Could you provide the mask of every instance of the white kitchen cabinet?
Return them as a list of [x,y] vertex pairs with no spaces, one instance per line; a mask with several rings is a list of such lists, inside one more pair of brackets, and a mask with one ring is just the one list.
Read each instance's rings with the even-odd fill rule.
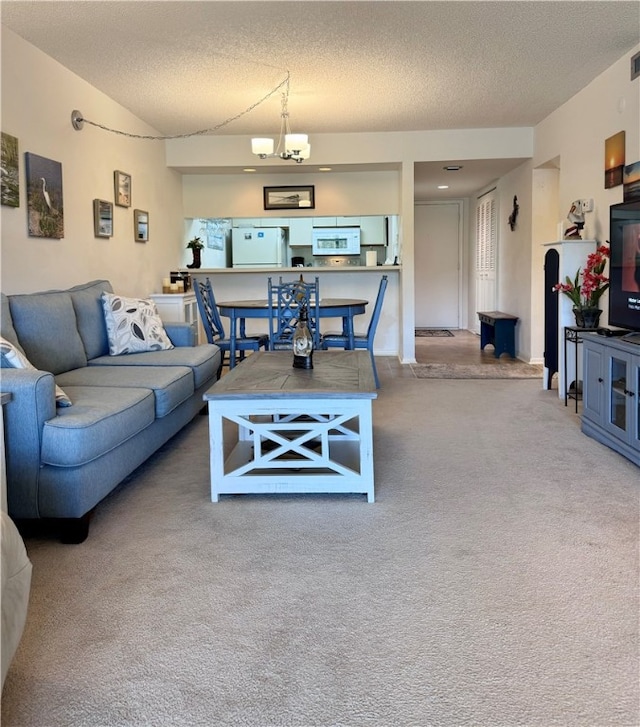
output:
[[308,247],[312,245],[312,241],[313,223],[312,218],[291,218],[289,221],[289,247],[299,247],[304,246]]
[[290,226],[290,218],[280,218],[272,217],[270,218],[261,218],[260,223],[260,227],[283,227],[285,228]]
[[361,230],[361,245],[365,246],[374,245],[386,245],[385,222],[386,218],[383,216],[363,216],[359,218]]
[[336,216],[336,227],[345,227],[360,226],[361,222],[361,218],[353,216]]
[[262,227],[262,218],[233,218],[233,227]]
[[337,217],[313,217],[312,219],[313,227],[337,227]]

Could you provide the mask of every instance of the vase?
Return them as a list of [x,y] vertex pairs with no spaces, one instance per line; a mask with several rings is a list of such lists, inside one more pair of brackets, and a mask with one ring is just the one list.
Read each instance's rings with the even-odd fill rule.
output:
[[201,250],[196,248],[192,248],[193,260],[192,264],[187,264],[186,268],[193,269],[197,269],[201,267]]
[[588,329],[598,329],[600,316],[602,312],[600,308],[575,308],[574,306],[573,311],[577,327]]

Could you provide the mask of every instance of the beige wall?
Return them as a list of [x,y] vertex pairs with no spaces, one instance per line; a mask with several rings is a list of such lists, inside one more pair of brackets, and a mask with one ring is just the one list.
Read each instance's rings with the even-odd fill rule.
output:
[[[609,206],[623,201],[623,185],[608,189],[604,189],[604,145],[607,138],[624,130],[626,137],[626,164],[640,161],[640,78],[630,81],[630,57],[640,49],[639,45],[595,79],[586,87],[545,119],[535,128],[535,150],[533,161],[535,182],[533,199],[536,204],[536,218],[532,236],[532,299],[534,303],[533,313],[532,348],[535,356],[542,355],[543,341],[543,243],[559,240],[558,228],[565,229],[569,224],[566,217],[572,201],[582,198],[594,198],[594,211],[585,215],[585,227],[582,238],[605,242],[609,235]],[[600,323],[606,325],[608,310],[608,294],[600,300],[604,313]]]
[[[186,174],[183,178],[184,213],[186,217],[269,217],[345,215],[387,215],[399,213],[399,199],[400,177],[399,172],[387,172],[303,173],[271,175],[261,174],[234,174],[212,175]],[[263,186],[279,186],[302,185],[315,185],[315,209],[309,210],[265,211],[263,203]]]
[[[108,278],[119,293],[140,295],[159,290],[160,281],[178,261],[177,249],[182,243],[182,191],[180,174],[166,167],[163,142],[136,140],[103,132],[87,125],[80,131],[73,130],[70,119],[72,110],[79,109],[87,118],[134,133],[153,134],[153,130],[106,96],[4,27],[2,31],[2,131],[18,138],[20,157],[20,207],[2,206],[1,289],[8,294],[69,286],[97,278]],[[24,152],[29,152],[60,162],[62,166],[64,206],[64,239],[28,237]],[[93,230],[93,198],[114,201],[113,173],[117,168],[132,176],[132,208],[114,207],[114,235],[110,238],[95,238]],[[133,208],[149,211],[150,235],[147,244],[135,243],[133,233]]]

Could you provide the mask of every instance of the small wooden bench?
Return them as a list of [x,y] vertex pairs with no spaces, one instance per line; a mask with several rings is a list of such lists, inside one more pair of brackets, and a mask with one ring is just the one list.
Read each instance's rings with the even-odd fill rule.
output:
[[481,324],[481,350],[483,350],[488,343],[494,345],[494,354],[497,359],[503,353],[507,353],[513,358],[515,358],[515,324],[520,319],[516,316],[497,311],[489,312],[478,312],[478,316]]

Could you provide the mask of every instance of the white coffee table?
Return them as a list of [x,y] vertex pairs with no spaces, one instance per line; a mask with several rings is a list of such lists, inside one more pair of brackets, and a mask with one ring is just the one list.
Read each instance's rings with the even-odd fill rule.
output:
[[208,402],[210,438],[211,498],[216,503],[221,494],[327,493],[365,493],[369,503],[374,501],[372,402],[377,396],[368,351],[319,351],[314,353],[313,370],[293,369],[291,351],[256,352],[218,381],[203,397]]

